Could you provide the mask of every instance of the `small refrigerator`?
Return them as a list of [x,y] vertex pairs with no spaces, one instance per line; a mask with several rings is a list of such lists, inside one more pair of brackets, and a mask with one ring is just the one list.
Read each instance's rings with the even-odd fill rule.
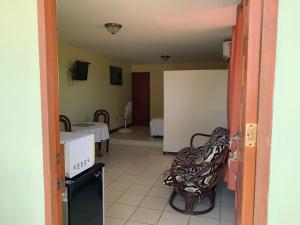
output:
[[66,178],[66,188],[64,192],[62,197],[63,205],[63,225],[104,225],[104,164],[100,163],[101,164],[96,164],[87,170],[83,172],[72,178]]
[[89,134],[73,132],[60,132],[60,143],[64,145],[65,165],[65,177],[70,178],[74,177],[79,174],[91,167],[95,164],[95,139],[93,134]]

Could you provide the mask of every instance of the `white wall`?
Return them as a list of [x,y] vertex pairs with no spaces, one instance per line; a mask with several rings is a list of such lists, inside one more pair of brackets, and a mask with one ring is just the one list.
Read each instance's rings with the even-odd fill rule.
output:
[[177,152],[182,148],[189,145],[190,137],[196,132],[209,133],[217,126],[227,127],[227,70],[184,70],[182,71],[164,71],[164,139],[163,150],[167,152]]
[[163,85],[163,75],[164,71],[188,70],[204,70],[227,69],[227,63],[220,61],[222,62],[209,62],[187,63],[177,63],[155,64],[148,64],[132,65],[132,72],[150,72],[150,115],[151,119],[157,117],[162,117],[164,112]]

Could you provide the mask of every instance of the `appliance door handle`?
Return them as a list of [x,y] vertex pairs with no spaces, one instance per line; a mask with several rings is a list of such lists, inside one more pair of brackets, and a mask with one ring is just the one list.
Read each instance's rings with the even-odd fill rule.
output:
[[93,175],[97,178],[102,175],[100,171],[96,173]]

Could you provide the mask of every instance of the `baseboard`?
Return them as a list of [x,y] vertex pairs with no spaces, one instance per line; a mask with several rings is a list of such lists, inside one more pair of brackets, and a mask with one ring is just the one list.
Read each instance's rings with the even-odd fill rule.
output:
[[[123,126],[118,127],[110,130],[109,133],[112,133],[118,131],[120,129],[125,128],[124,124]],[[131,123],[126,126],[128,127],[133,126],[133,124]]]

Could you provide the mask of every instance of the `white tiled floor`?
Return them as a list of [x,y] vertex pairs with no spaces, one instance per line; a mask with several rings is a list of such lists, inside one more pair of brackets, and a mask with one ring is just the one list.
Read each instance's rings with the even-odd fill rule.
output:
[[116,131],[111,134],[110,143],[114,144],[131,145],[136,146],[157,147],[162,147],[163,143],[163,139],[161,138],[155,138],[150,135],[150,127],[148,126],[130,126],[129,129],[133,132],[124,133]]
[[[216,206],[212,212],[199,216],[190,216],[179,213],[172,209],[167,202],[172,188],[162,184],[162,173],[169,168],[171,163],[175,156],[173,155],[163,155],[160,148],[136,146],[120,145],[111,144],[109,153],[103,153],[103,157],[97,159],[97,161],[101,161],[106,164],[105,183],[106,187],[105,191],[106,225],[234,225],[234,193],[226,189],[224,184],[219,185],[216,197]],[[182,198],[175,199],[178,206],[183,206]],[[199,204],[195,207],[200,207],[204,204]]]

